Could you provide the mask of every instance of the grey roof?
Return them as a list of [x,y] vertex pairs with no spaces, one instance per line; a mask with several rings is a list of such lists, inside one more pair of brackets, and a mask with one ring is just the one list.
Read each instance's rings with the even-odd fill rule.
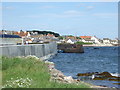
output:
[[111,40],[108,38],[103,38],[103,40]]
[[0,34],[0,38],[22,38],[20,36],[16,35],[3,34]]

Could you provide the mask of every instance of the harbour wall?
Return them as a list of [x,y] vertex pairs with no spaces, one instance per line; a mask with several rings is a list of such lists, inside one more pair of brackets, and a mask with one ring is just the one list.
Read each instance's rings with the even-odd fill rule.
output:
[[57,54],[57,44],[54,42],[50,42],[52,43],[41,44],[37,44],[23,45],[11,45],[7,46],[9,45],[5,46],[0,46],[0,52],[1,50],[0,55],[1,56],[8,56],[8,57],[23,56],[34,55],[40,58],[43,57],[51,55],[53,55]]
[[0,45],[16,45],[18,43],[22,43],[22,38],[0,38]]

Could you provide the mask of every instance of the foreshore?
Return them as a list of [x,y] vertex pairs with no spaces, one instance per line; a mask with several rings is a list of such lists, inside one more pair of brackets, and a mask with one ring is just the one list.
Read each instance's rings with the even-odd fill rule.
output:
[[87,44],[82,46],[87,47],[111,47],[116,45],[108,44]]
[[60,71],[55,68],[55,64],[54,63],[49,61],[45,61],[45,63],[48,63],[49,71],[51,75],[51,81],[55,81],[63,83],[74,83],[78,85],[82,83],[90,87],[91,88],[108,88],[110,87],[103,86],[99,86],[88,83],[75,79],[74,79],[70,76],[66,76]]
[[[50,55],[52,56],[46,56],[46,58],[42,59],[44,58],[40,59],[42,58],[39,59],[43,61],[47,64],[48,64],[49,74],[50,72],[51,77],[50,81],[56,81],[62,83],[67,83],[65,84],[69,83],[73,83],[78,85],[81,84],[81,83],[86,85],[90,87],[91,88],[108,88],[110,87],[103,86],[99,86],[88,83],[75,79],[74,79],[70,76],[66,76],[60,71],[55,68],[55,63],[49,61],[49,59],[50,59],[55,56],[56,55]],[[52,57],[50,58],[48,57]],[[34,57],[35,57],[35,56],[34,55]],[[36,56],[36,58],[37,58],[37,57]]]

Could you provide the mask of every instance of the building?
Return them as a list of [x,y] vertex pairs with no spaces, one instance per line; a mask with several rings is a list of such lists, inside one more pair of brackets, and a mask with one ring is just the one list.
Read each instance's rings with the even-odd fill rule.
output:
[[11,45],[22,44],[22,38],[20,36],[16,35],[2,34],[0,34],[0,45]]
[[92,36],[91,39],[93,42],[93,43],[97,44],[101,44],[103,42],[95,36]]
[[66,42],[66,43],[75,44],[77,41],[73,39],[68,39]]
[[111,44],[118,44],[118,40],[111,40]]
[[82,42],[91,43],[97,44],[101,44],[102,41],[98,38],[95,36],[80,36],[80,37],[82,40]]
[[89,43],[93,43],[94,41],[95,40],[91,40],[91,36],[80,36],[82,42]]
[[103,38],[103,43],[106,44],[110,44],[111,42],[112,41],[108,38]]
[[15,32],[14,31],[14,35],[18,35],[23,38],[28,37],[30,37],[30,33],[25,31],[19,30],[21,31]]

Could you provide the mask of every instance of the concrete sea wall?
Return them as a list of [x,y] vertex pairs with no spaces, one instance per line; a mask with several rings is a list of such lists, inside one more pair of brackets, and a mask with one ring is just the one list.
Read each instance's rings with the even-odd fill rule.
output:
[[22,43],[22,38],[0,38],[0,45],[3,45],[1,44],[6,45],[16,45],[18,43]]
[[40,58],[48,55],[53,55],[57,54],[57,44],[54,42],[50,42],[52,43],[42,44],[38,44],[24,45],[14,45],[4,46],[0,46],[0,52],[1,50],[0,55],[1,56],[6,56],[10,57],[19,56],[23,56],[34,55]]

